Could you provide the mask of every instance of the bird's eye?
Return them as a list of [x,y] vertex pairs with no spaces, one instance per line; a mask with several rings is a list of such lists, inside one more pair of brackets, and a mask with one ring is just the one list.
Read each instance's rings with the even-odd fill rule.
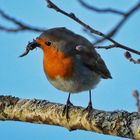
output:
[[50,43],[49,41],[45,43],[48,47],[49,46],[51,45],[51,41]]

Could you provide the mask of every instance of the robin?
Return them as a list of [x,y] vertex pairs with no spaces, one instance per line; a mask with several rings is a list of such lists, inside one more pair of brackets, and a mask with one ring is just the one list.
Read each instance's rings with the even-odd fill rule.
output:
[[48,80],[54,87],[58,89],[69,93],[67,101],[65,107],[64,105],[63,115],[66,115],[67,118],[69,118],[68,112],[69,108],[72,104],[70,101],[70,95],[74,93],[79,93],[82,91],[89,91],[89,101],[88,105],[86,109],[90,112],[93,108],[92,106],[91,95],[91,91],[99,82],[101,78],[105,79],[112,78],[110,73],[102,58],[101,57],[96,51],[91,43],[85,38],[63,27],[59,27],[55,28],[49,29],[44,32],[36,39],[31,42],[27,45],[26,50],[20,57],[27,55],[29,51],[34,49],[37,47],[41,48],[43,51],[44,56],[43,61],[44,71]]

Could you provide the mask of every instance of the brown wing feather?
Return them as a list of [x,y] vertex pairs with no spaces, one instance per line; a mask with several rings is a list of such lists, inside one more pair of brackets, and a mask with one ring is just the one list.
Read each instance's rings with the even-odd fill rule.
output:
[[[94,48],[91,48],[90,46],[90,48],[86,46],[82,46],[82,49],[77,51],[77,55],[80,55],[77,57],[81,59],[80,60],[86,67],[95,72],[99,74],[100,76],[101,74],[101,77],[105,79],[112,78],[112,77],[105,63],[98,53],[96,52],[95,52]],[[86,51],[87,50],[89,51]]]

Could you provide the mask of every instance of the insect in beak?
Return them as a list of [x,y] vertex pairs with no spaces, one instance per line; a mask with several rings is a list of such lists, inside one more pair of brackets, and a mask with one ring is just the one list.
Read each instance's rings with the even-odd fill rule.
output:
[[33,42],[29,42],[24,53],[19,56],[19,57],[23,57],[27,55],[30,51],[30,50],[34,50],[36,48],[40,46],[36,41],[36,40],[31,41]]

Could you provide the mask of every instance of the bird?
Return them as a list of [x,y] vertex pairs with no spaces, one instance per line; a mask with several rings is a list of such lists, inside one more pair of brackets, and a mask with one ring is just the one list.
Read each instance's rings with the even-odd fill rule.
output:
[[62,91],[69,93],[66,103],[63,110],[63,115],[66,115],[67,120],[69,117],[69,109],[71,105],[73,105],[70,100],[70,98],[71,94],[76,93],[80,93],[83,91],[88,91],[89,93],[89,101],[88,105],[85,109],[90,113],[93,108],[91,96],[91,90],[95,88],[97,84],[102,80],[100,79],[112,79],[112,78],[111,74],[106,65],[104,61],[99,54],[95,49],[92,43],[84,37],[75,33],[68,29],[64,27],[56,27],[47,30],[42,33],[41,34],[41,35],[31,42],[29,42],[26,48],[26,51],[19,57],[22,57],[28,54],[30,50],[32,50],[38,47],[38,48],[42,49],[43,53],[43,65],[45,74],[49,82],[56,88]]

